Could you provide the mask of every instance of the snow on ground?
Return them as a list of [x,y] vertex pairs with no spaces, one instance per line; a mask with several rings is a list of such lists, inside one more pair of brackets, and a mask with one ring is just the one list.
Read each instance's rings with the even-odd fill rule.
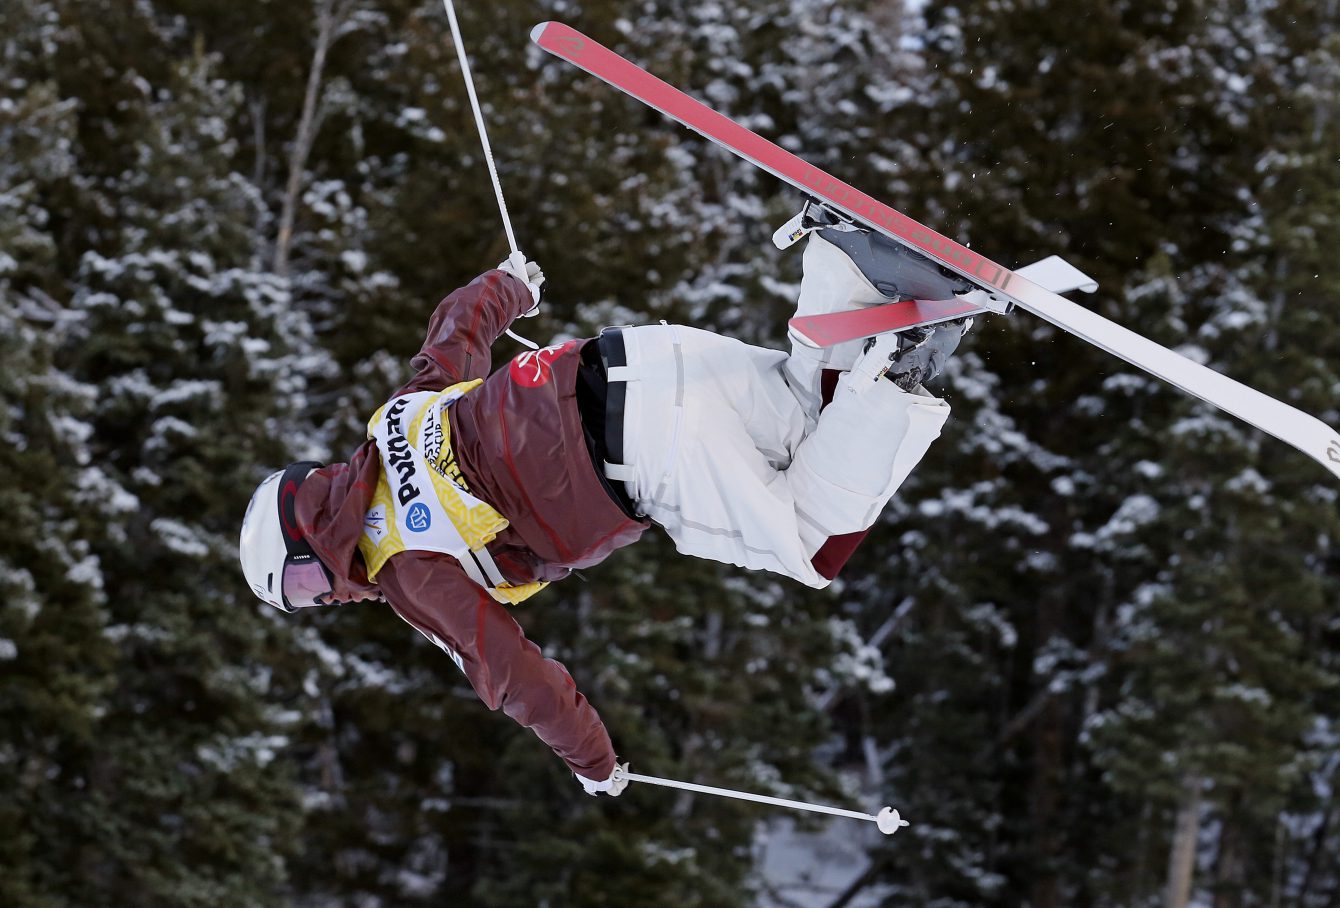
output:
[[[815,832],[797,830],[795,820],[783,817],[761,827],[756,841],[757,867],[764,886],[755,908],[822,908],[834,902],[870,865],[864,849],[877,840],[885,838],[872,823],[840,818],[824,824]],[[882,895],[881,887],[871,885],[846,904],[850,908],[872,908],[880,903]]]

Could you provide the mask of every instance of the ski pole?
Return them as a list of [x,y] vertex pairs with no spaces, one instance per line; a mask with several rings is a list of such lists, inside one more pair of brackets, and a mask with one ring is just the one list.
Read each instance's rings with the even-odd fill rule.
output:
[[[488,137],[484,118],[477,95],[464,43],[455,12],[453,0],[443,0],[458,57],[492,183],[510,250],[508,260],[515,274],[524,280],[527,273],[525,256],[519,249],[503,193],[500,180]],[[519,337],[509,329],[505,333],[532,349],[538,349],[538,345]]]
[[804,811],[817,812],[854,819],[874,822],[883,834],[892,835],[901,827],[911,825],[903,819],[896,809],[886,806],[876,815],[792,800],[644,775],[627,771],[617,766],[614,774],[631,782],[638,782],[724,797],[761,803]]
[[452,0],[443,0],[467,90],[502,219],[511,252],[510,258],[513,264],[519,266],[518,274],[525,275],[525,260],[519,250],[504,198],[498,173],[487,134],[485,122],[477,96],[470,66]]

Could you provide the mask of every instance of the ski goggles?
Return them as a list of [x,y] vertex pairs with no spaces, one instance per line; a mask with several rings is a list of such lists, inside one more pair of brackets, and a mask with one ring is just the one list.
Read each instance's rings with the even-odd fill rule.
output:
[[333,590],[332,577],[298,529],[295,507],[298,488],[311,470],[318,468],[322,465],[314,462],[302,462],[288,465],[281,479],[278,498],[279,518],[287,554],[281,569],[280,591],[282,602],[280,609],[291,614],[299,609],[329,604],[324,600]]
[[302,608],[314,607],[329,604],[324,598],[333,592],[332,584],[324,566],[313,554],[306,561],[300,557],[286,559],[282,573],[282,586],[283,610],[290,613]]

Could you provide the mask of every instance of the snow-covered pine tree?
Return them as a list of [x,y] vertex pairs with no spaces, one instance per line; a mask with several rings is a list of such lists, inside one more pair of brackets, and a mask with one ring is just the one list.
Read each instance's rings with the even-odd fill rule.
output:
[[126,59],[162,60],[159,26],[142,9],[101,22],[81,18],[45,60],[60,91],[84,90],[81,80],[96,74],[105,93],[86,93],[80,107],[70,192],[61,207],[62,320],[54,362],[91,391],[87,412],[67,429],[80,439],[83,492],[69,518],[87,541],[105,601],[100,637],[114,654],[93,733],[77,767],[79,826],[62,839],[63,873],[48,882],[48,895],[94,904],[154,903],[192,905],[277,901],[284,874],[282,855],[291,850],[298,797],[290,769],[274,761],[296,714],[275,711],[269,688],[285,676],[271,659],[283,627],[267,619],[236,582],[237,518],[262,464],[286,460],[285,437],[295,398],[301,397],[305,322],[288,314],[270,277],[252,268],[253,189],[237,171],[237,146],[228,135],[240,94],[215,75],[216,61],[197,50],[136,73]]
[[[1121,656],[1122,689],[1094,715],[1094,755],[1114,785],[1154,804],[1175,802],[1199,815],[1185,833],[1211,857],[1194,871],[1192,891],[1206,893],[1221,907],[1284,899],[1291,824],[1284,806],[1300,807],[1314,796],[1304,774],[1310,760],[1302,742],[1325,720],[1316,710],[1336,682],[1318,631],[1337,595],[1333,570],[1336,524],[1330,485],[1262,439],[1215,414],[1194,407],[1165,429],[1164,471],[1151,484],[1162,511],[1141,531],[1162,564],[1156,581],[1130,602],[1112,638]],[[1226,2],[1209,11],[1196,52],[1217,65],[1206,101],[1232,127],[1265,140],[1236,146],[1233,165],[1221,154],[1214,172],[1239,174],[1239,208],[1216,222],[1225,237],[1221,249],[1177,286],[1165,278],[1156,298],[1173,299],[1203,356],[1266,392],[1327,412],[1336,380],[1330,354],[1338,336],[1329,323],[1326,266],[1309,256],[1296,218],[1322,218],[1332,202],[1301,206],[1279,190],[1303,176],[1318,151],[1315,121],[1299,112],[1318,109],[1294,97],[1297,60],[1318,60],[1319,10],[1271,4],[1268,8]],[[1183,904],[1180,894],[1169,894],[1169,905]]]
[[[438,0],[105,4],[20,0],[1,8],[0,375],[0,502],[37,531],[1,544],[0,782],[18,794],[0,809],[5,903],[336,904],[742,904],[771,881],[750,874],[762,809],[635,788],[620,803],[588,800],[532,736],[483,711],[443,655],[375,605],[280,620],[248,599],[232,548],[242,502],[257,478],[295,455],[341,456],[406,367],[434,301],[505,253]],[[1337,875],[1334,696],[1334,497],[1313,467],[1022,316],[986,321],[951,368],[952,428],[835,594],[820,594],[680,557],[654,538],[517,611],[531,634],[570,666],[639,770],[838,801],[854,769],[917,824],[870,850],[870,870],[830,902],[879,897],[950,904],[1157,903],[1181,813],[1205,857],[1194,881],[1222,903],[1330,904]],[[1093,306],[1175,343],[1191,338],[1213,364],[1322,413],[1334,405],[1333,267],[1335,100],[1334,2],[929,3],[905,26],[898,2],[517,2],[459,5],[519,236],[551,276],[547,313],[525,326],[539,339],[663,317],[780,344],[799,265],[765,245],[769,229],[796,201],[770,179],[525,46],[532,23],[564,18],[791,148],[1011,264],[1061,250],[1105,281]],[[298,176],[287,281],[270,275],[323,4],[349,18],[323,63],[318,125]]]
[[83,799],[90,753],[96,746],[114,649],[102,633],[107,620],[101,565],[84,535],[98,508],[116,508],[100,494],[105,484],[88,450],[87,418],[96,405],[96,391],[55,366],[56,349],[69,324],[58,260],[60,207],[71,192],[75,166],[76,108],[42,72],[42,48],[60,27],[47,3],[10,4],[0,11],[0,30],[10,36],[0,70],[6,96],[0,103],[0,300],[0,503],[11,530],[0,543],[0,740],[0,785],[6,793],[0,812],[0,901],[15,906],[54,904],[59,881],[85,839],[92,814]]
[[[1312,542],[1289,548],[1324,525],[1304,520],[1282,539],[1261,504],[1241,500],[1239,475],[1262,467],[1245,429],[1176,443],[1170,432],[1198,410],[1177,395],[1025,317],[988,320],[952,369],[948,388],[958,412],[946,440],[953,459],[921,468],[912,487],[933,490],[925,502],[896,504],[899,559],[881,586],[907,591],[914,599],[893,663],[906,708],[887,712],[891,779],[928,795],[927,813],[954,819],[927,832],[925,858],[890,848],[886,880],[896,893],[955,893],[987,903],[1065,904],[1085,893],[1161,893],[1176,798],[1153,799],[1153,766],[1139,795],[1112,790],[1086,732],[1109,691],[1120,708],[1126,668],[1121,626],[1156,583],[1187,583],[1208,571],[1214,579],[1207,603],[1227,595],[1234,573],[1174,551],[1189,526],[1159,523],[1192,499],[1178,484],[1196,477],[1217,489],[1217,507],[1191,511],[1198,527],[1242,515],[1231,555],[1248,570],[1272,563],[1297,586],[1280,593],[1285,622],[1307,623]],[[916,89],[929,102],[908,110],[907,140],[929,139],[920,164],[908,162],[909,210],[947,213],[930,221],[1010,264],[1060,249],[1107,285],[1091,304],[1175,346],[1190,334],[1230,372],[1260,383],[1263,358],[1215,346],[1206,336],[1239,305],[1256,263],[1232,244],[1249,210],[1257,160],[1270,140],[1255,118],[1271,101],[1235,89],[1254,67],[1251,11],[1223,2],[1168,10],[1165,4],[1082,5],[1071,10],[1027,4],[930,3],[925,10],[931,29],[911,39],[924,47],[928,82]],[[1299,702],[1317,687],[1316,665],[1301,666],[1268,682],[1286,704],[1274,719],[1296,730]],[[1258,605],[1222,609],[1235,639],[1252,635]],[[1254,737],[1245,746],[1262,769],[1290,751]],[[936,799],[946,792],[924,774],[946,768],[965,798]],[[1197,675],[1196,696],[1232,695],[1231,683]],[[1291,649],[1280,638],[1260,634],[1257,662]],[[1183,585],[1173,594],[1184,607],[1192,596]]]
[[[1277,150],[1263,159],[1260,199],[1271,226],[1270,255],[1262,270],[1270,280],[1268,301],[1278,326],[1271,363],[1280,373],[1278,381],[1296,389],[1299,399],[1320,411],[1335,407],[1340,334],[1335,327],[1335,313],[1340,310],[1340,262],[1333,253],[1340,241],[1340,183],[1336,182],[1333,150],[1340,142],[1340,5],[1329,3],[1281,2],[1269,20],[1284,36],[1274,61],[1280,69],[1282,89],[1270,129],[1282,131]],[[1287,810],[1278,816],[1279,843],[1272,855],[1270,897],[1308,908],[1324,905],[1340,891],[1340,838],[1334,789],[1340,777],[1340,739],[1334,682],[1312,692],[1312,720],[1299,758],[1309,771],[1296,787]],[[1322,529],[1308,543],[1309,569],[1327,607],[1313,612],[1313,623],[1304,631],[1307,651],[1333,678],[1340,674],[1340,642],[1333,605],[1340,597],[1334,586],[1340,567],[1337,563],[1336,493],[1302,471],[1284,494],[1302,496],[1292,506],[1307,515],[1306,523]],[[1306,349],[1312,356],[1294,357],[1295,350]]]

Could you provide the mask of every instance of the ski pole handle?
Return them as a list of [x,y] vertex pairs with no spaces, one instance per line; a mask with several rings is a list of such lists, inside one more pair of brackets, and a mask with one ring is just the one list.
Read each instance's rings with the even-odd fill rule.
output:
[[514,248],[510,254],[508,260],[515,274],[525,281],[527,277],[527,265],[526,256],[521,251]]
[[690,791],[698,793],[749,801],[804,811],[816,812],[876,823],[880,831],[886,835],[892,835],[901,827],[911,825],[903,819],[897,810],[891,807],[885,807],[876,815],[775,797],[632,773],[616,766],[615,775],[631,782],[638,782]]

